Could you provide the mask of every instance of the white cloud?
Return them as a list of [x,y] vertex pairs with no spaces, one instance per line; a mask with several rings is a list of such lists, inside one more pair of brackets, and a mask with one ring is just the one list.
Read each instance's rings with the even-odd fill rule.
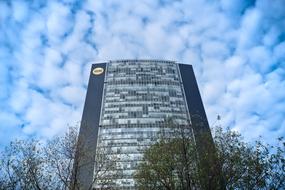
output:
[[229,55],[229,50],[227,46],[223,43],[219,41],[210,41],[210,40],[208,41],[203,43],[202,46],[203,56],[207,57],[207,58],[211,57],[220,58],[224,58]]
[[246,58],[239,56],[235,55],[235,56],[230,57],[226,60],[224,62],[224,71],[227,80],[231,80],[231,81],[240,76],[243,74],[244,68],[246,63]]
[[21,80],[15,85],[13,89],[13,93],[11,94],[10,103],[9,101],[12,110],[16,113],[20,114],[25,112],[27,107],[29,104],[31,100],[30,99],[30,90],[28,89],[28,85],[26,82],[26,81]]
[[88,29],[92,27],[91,23],[90,22],[90,18],[88,14],[86,12],[82,11],[78,11],[76,15],[75,16],[74,27],[72,32],[67,38],[64,42],[62,51],[65,53],[70,53],[70,50],[71,52],[73,48],[77,46],[77,44],[82,43],[84,36]]
[[[62,74],[65,81],[69,84],[76,86],[82,86],[87,83],[85,82],[88,81],[83,79],[84,74],[83,73],[83,69],[79,63],[77,62],[67,61],[63,67],[63,69]],[[87,77],[89,77],[88,74]]]
[[175,60],[185,63],[193,64],[210,123],[214,123],[217,114],[222,115],[222,125],[229,126],[242,132],[249,140],[263,134],[269,142],[277,136],[284,136],[285,132],[284,108],[285,86],[285,51],[284,33],[285,23],[285,8],[283,0],[270,1],[266,0],[249,1],[227,0],[209,2],[204,0],[199,1],[193,0],[172,1],[161,5],[160,1],[147,0],[139,1],[91,1],[83,2],[81,7],[69,0],[64,2],[54,1],[49,1],[40,5],[34,3],[15,1],[10,5],[5,2],[0,2],[0,17],[2,25],[0,23],[0,59],[4,64],[0,64],[0,107],[0,134],[7,133],[11,136],[20,136],[32,134],[48,138],[63,131],[68,123],[73,124],[80,120],[85,93],[92,61],[100,61],[112,59],[135,58],[161,58]]
[[270,50],[263,46],[256,46],[250,49],[249,48],[248,57],[249,61],[254,65],[254,68],[256,68],[261,72],[266,72],[270,71],[271,64],[270,63],[275,61],[272,55],[271,54]]
[[285,41],[284,41],[280,43],[274,47],[274,56],[277,57],[275,58],[281,62],[279,63],[284,63],[281,65],[280,66],[284,65],[285,57]]
[[28,13],[28,9],[27,5],[28,6],[25,2],[21,1],[12,1],[13,13],[13,19],[18,22],[20,22],[24,20],[26,17],[27,19]]
[[59,90],[59,95],[63,100],[65,102],[72,105],[79,107],[81,107],[82,102],[84,99],[86,93],[86,89],[82,88],[83,87],[71,86],[66,86]]
[[261,29],[260,26],[262,23],[262,13],[257,9],[248,9],[242,19],[241,23],[241,27],[239,32],[238,45],[241,48],[246,48],[250,47],[255,44],[258,44],[260,37],[261,34],[259,30]]
[[50,2],[49,6],[47,10],[48,14],[46,26],[47,26],[47,31],[49,38],[50,41],[51,39],[51,42],[59,43],[59,38],[63,37],[66,33],[70,31],[73,24],[72,16],[70,12],[70,7],[69,7],[57,2]]

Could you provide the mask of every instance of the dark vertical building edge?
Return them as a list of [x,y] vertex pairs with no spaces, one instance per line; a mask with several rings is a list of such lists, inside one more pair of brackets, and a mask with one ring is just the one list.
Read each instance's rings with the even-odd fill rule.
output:
[[[193,127],[194,133],[198,134],[198,133],[202,132],[211,134],[208,122],[204,108],[197,84],[192,65],[180,64],[179,63],[179,67],[181,75],[183,85],[186,98],[187,104]],[[198,123],[193,121],[194,118],[198,118],[200,120],[195,120],[200,124],[204,124],[200,126],[194,125]]]
[[[93,64],[91,69],[87,92],[84,107],[81,123],[79,134],[79,146],[77,156],[79,155],[80,158],[77,158],[78,162],[78,167],[77,182],[81,189],[89,189],[92,184],[93,178],[94,166],[97,141],[98,132],[100,119],[101,106],[103,94],[105,74],[106,70],[106,63],[101,63],[97,64]],[[103,73],[99,75],[95,75],[91,72],[98,67],[105,69]]]
[[[208,122],[204,107],[202,101],[198,86],[193,69],[192,65],[179,64],[179,68],[182,80],[184,90],[186,98],[188,108],[191,120],[191,126],[193,130],[197,150],[201,168],[207,176],[204,176],[206,180],[210,184],[207,184],[208,188],[213,189],[225,189],[224,187],[223,180],[221,174],[221,169],[217,160],[215,147]],[[211,180],[214,180],[214,182],[210,183]]]

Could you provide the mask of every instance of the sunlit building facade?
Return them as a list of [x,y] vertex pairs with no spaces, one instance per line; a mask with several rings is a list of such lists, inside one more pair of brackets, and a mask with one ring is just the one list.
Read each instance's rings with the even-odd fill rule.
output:
[[[142,161],[143,151],[152,144],[155,143],[167,127],[169,118],[178,126],[188,128],[193,135],[193,138],[197,138],[201,130],[205,131],[210,135],[209,127],[197,85],[193,70],[191,65],[180,64],[173,61],[155,60],[118,60],[102,63],[97,63],[92,65],[83,114],[79,138],[84,142],[86,151],[91,152],[91,157],[84,159],[89,161],[81,170],[79,174],[83,189],[91,183],[95,169],[92,160],[97,151],[101,148],[107,149],[109,154],[116,158],[115,168],[110,173],[116,173],[112,187],[114,189],[135,189],[135,183],[133,176],[137,166]],[[198,138],[195,142],[200,142]]]

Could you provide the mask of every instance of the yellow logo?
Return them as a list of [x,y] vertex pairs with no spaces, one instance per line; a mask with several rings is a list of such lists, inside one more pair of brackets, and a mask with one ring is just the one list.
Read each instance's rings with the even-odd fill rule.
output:
[[95,75],[99,75],[103,73],[104,71],[104,69],[100,67],[96,67],[98,68],[93,69],[92,73]]

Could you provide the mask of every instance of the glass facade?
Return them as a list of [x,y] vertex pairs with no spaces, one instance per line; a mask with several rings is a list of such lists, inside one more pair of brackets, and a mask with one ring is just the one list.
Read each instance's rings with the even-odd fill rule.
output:
[[101,110],[97,144],[97,151],[101,148],[108,149],[108,154],[116,156],[116,172],[120,174],[115,177],[116,189],[135,189],[132,175],[135,171],[138,163],[142,161],[142,157],[144,149],[157,141],[163,129],[167,128],[167,122],[169,118],[177,125],[190,127],[190,118],[187,106],[178,64],[176,62],[155,60],[122,60],[120,61],[111,61],[107,63],[105,74],[102,104]]

